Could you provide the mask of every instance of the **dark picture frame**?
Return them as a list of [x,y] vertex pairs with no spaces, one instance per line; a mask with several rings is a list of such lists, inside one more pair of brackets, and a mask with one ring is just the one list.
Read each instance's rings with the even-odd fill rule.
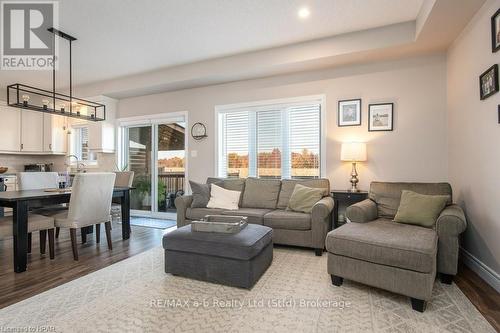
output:
[[[369,104],[368,117],[368,132],[385,131],[393,131],[394,127],[394,103],[379,103],[377,104]],[[380,117],[386,118],[388,119],[380,119]]]
[[500,48],[500,7],[495,14],[491,17],[491,28],[492,48],[492,52],[497,52]]
[[491,96],[499,91],[498,68],[498,64],[495,64],[489,68],[484,72],[480,75],[479,79],[480,91],[480,99],[483,100]]
[[[345,100],[338,100],[338,107],[337,124],[339,127],[358,126],[362,124],[362,99],[349,99]],[[349,107],[353,106],[356,108],[354,116],[354,120],[345,119],[345,115],[344,111],[348,111],[343,108]]]
[[500,125],[500,103],[498,106],[498,122]]

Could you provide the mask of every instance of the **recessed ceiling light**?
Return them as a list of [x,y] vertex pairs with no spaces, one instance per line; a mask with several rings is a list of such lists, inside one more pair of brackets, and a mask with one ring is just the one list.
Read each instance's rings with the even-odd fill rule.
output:
[[309,17],[310,15],[310,10],[306,7],[302,7],[298,12],[298,17],[301,19],[305,19]]

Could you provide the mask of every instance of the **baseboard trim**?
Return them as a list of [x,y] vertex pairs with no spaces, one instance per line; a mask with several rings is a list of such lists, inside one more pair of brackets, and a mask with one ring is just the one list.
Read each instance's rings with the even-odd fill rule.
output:
[[468,266],[471,270],[478,274],[481,278],[491,286],[498,292],[500,293],[500,275],[494,271],[473,255],[465,249],[461,248],[460,247],[460,251],[462,255],[461,258],[464,264]]

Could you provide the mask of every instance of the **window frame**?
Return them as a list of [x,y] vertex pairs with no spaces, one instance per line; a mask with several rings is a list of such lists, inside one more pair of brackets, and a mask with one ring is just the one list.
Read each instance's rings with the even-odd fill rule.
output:
[[[226,113],[246,111],[250,110],[255,112],[268,110],[270,107],[277,106],[283,107],[298,106],[314,103],[318,103],[320,107],[320,177],[325,179],[326,175],[326,140],[327,136],[326,115],[326,99],[325,95],[311,95],[305,96],[267,100],[262,100],[258,101],[232,104],[220,105],[215,105],[214,119],[215,127],[214,125],[216,139],[214,143],[215,156],[214,163],[215,176],[220,177],[219,161],[223,143],[223,133],[219,129],[219,115],[222,113]],[[249,155],[252,151],[251,147],[249,147]]]
[[[75,124],[71,126],[71,142],[70,149],[71,155],[80,156],[77,152],[77,144],[80,144],[81,138],[77,138],[77,132],[80,133],[81,129],[86,128],[90,132],[90,126],[87,124]],[[86,168],[87,167],[98,166],[98,161],[94,153],[89,150],[89,156],[91,153],[94,159],[90,160],[81,160],[79,156],[79,162],[84,164]],[[77,163],[74,159],[70,159],[70,165],[73,167],[78,167]]]

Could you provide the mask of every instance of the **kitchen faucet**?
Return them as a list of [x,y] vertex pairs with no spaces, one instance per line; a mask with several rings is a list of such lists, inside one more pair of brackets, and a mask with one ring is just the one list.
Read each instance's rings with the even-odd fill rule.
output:
[[84,169],[86,165],[80,161],[78,157],[77,156],[72,154],[72,155],[67,156],[70,162],[68,166],[71,166],[71,159],[72,157],[76,159],[77,173],[84,172],[86,171]]

